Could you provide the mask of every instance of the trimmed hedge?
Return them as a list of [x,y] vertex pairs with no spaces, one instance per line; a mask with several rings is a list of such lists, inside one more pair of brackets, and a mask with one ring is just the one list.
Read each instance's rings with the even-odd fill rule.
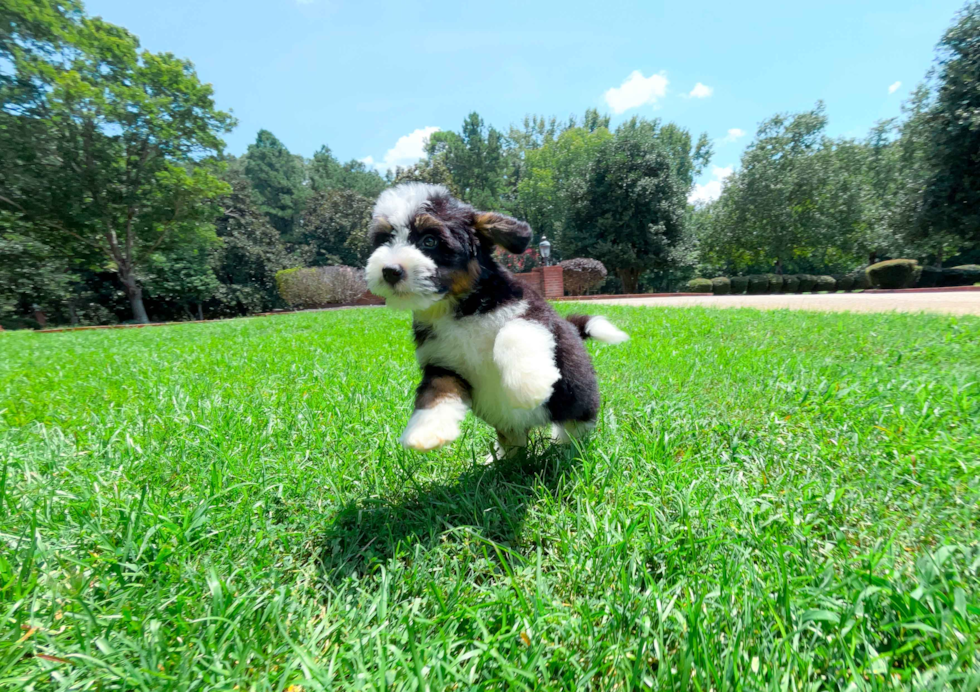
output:
[[877,263],[867,268],[867,274],[874,286],[881,289],[901,289],[913,286],[916,278],[918,263],[911,259],[895,259]]
[[769,288],[769,279],[767,275],[751,275],[748,277],[748,282],[747,293],[755,295],[766,294]]
[[713,295],[727,295],[731,293],[731,281],[726,277],[716,277],[711,280]]
[[563,270],[564,287],[568,294],[572,296],[584,295],[603,282],[608,274],[607,269],[600,261],[589,258],[574,258],[559,263]]
[[713,286],[712,285],[712,281],[704,278],[696,278],[688,281],[686,288],[687,292],[692,293],[712,293]]
[[816,276],[813,288],[813,292],[832,292],[836,291],[837,283],[833,276],[826,275]]
[[731,289],[731,294],[745,294],[747,290],[749,281],[748,277],[744,276],[730,277]]
[[796,294],[799,290],[799,278],[795,275],[785,275],[783,278],[783,293],[790,294]]
[[768,274],[769,284],[768,293],[783,293],[784,280],[784,276],[776,274]]
[[865,269],[856,271],[851,275],[854,281],[854,284],[851,290],[866,290],[872,287],[871,281]]
[[842,291],[850,291],[853,289],[855,282],[854,275],[842,275],[837,278],[837,290]]
[[968,286],[972,286],[980,281],[980,265],[962,265],[942,270],[941,286],[945,287]]
[[924,266],[922,269],[919,280],[916,285],[917,287],[928,288],[936,287],[940,285],[943,279],[944,272],[941,268],[928,266]]
[[799,293],[803,293],[812,291],[816,281],[816,277],[808,274],[798,274],[799,286]]

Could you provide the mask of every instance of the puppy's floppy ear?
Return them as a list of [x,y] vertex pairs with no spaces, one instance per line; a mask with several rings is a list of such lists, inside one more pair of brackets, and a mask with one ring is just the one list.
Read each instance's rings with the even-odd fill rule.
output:
[[474,228],[481,238],[514,254],[521,254],[528,246],[532,238],[531,230],[528,224],[508,216],[491,212],[476,212],[474,216]]

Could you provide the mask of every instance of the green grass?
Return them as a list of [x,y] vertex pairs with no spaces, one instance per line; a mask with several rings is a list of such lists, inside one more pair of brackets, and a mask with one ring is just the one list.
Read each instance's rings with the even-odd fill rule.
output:
[[454,447],[427,457],[397,447],[416,378],[407,316],[380,310],[341,311],[138,330],[0,336],[0,688],[113,690],[574,689],[812,690],[978,689],[980,679],[980,319],[934,316],[603,307],[634,339],[621,347],[591,346],[605,399],[600,426],[586,446],[569,454],[539,444],[522,463],[479,464],[491,441],[489,428],[472,418]]

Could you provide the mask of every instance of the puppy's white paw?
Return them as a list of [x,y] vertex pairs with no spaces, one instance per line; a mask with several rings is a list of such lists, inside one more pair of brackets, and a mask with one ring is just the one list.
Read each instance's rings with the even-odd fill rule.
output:
[[401,444],[407,448],[419,451],[431,451],[439,448],[455,440],[460,434],[459,419],[438,408],[418,410],[414,413],[400,439]]

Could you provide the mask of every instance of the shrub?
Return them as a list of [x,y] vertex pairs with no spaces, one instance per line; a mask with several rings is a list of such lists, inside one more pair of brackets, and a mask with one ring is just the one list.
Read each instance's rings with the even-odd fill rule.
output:
[[882,289],[902,289],[914,285],[916,274],[917,261],[910,259],[895,259],[877,263],[867,268],[867,273],[873,286]]
[[712,281],[704,278],[696,278],[689,281],[686,286],[686,291],[690,293],[712,293],[713,286],[712,285]]
[[768,292],[771,293],[783,293],[784,278],[782,275],[774,274],[768,274],[769,283]]
[[735,276],[730,278],[731,290],[731,294],[743,294],[747,291],[748,283],[748,277],[744,276]]
[[711,280],[712,288],[714,295],[729,295],[732,291],[732,284],[731,280],[725,277],[717,277],[712,279]]
[[928,288],[940,286],[943,276],[943,271],[941,268],[928,266],[924,266],[922,269],[919,280],[916,284],[917,287]]
[[797,293],[799,289],[799,277],[795,275],[785,275],[783,278],[783,293]]
[[855,282],[854,275],[840,275],[837,279],[837,290],[844,291],[850,291],[853,289]]
[[854,284],[852,290],[866,290],[872,287],[871,281],[867,273],[866,269],[862,269],[851,274],[854,281]]
[[816,276],[813,290],[815,292],[831,292],[836,291],[837,285],[836,279],[832,276],[826,275]]
[[367,288],[362,271],[353,267],[341,266],[332,267],[298,268],[280,271],[276,275],[276,283],[281,297],[289,306],[297,308],[311,308],[334,304],[351,304],[363,295]]
[[751,275],[748,277],[748,282],[747,293],[755,295],[764,294],[768,292],[769,280],[767,275]]
[[816,281],[816,277],[808,274],[798,274],[799,286],[799,293],[803,293],[812,291]]
[[942,270],[941,285],[945,287],[966,286],[971,286],[980,281],[980,265],[962,265]]
[[560,262],[563,272],[564,287],[570,296],[585,295],[604,281],[608,273],[602,262],[589,258],[576,258]]

